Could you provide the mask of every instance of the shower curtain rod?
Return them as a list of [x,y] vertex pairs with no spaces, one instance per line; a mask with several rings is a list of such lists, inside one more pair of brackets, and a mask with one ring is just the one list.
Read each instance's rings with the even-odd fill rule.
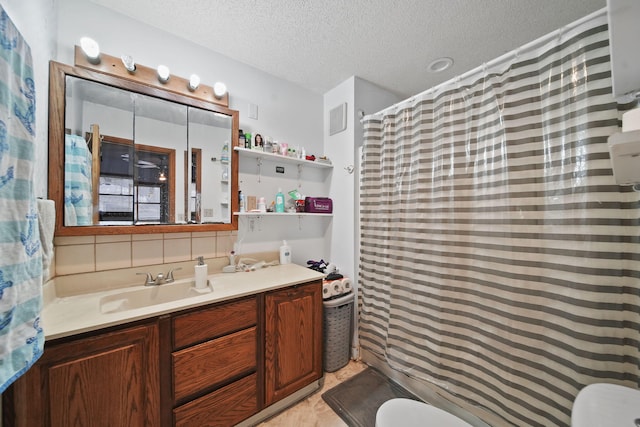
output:
[[556,37],[560,37],[565,33],[589,21],[607,13],[607,8],[605,7],[560,28],[538,38],[526,44],[472,69],[458,76],[452,78],[392,105],[370,115],[373,116],[395,109],[404,104],[412,101],[416,98],[429,93],[441,87],[465,80],[478,73],[484,70],[495,67],[504,63],[509,59],[517,56],[521,53],[530,51],[535,49],[546,43]]

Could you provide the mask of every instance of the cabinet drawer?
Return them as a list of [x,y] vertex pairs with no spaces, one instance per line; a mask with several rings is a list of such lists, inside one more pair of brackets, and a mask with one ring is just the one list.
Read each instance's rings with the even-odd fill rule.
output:
[[257,354],[256,352],[257,344],[256,327],[247,329],[179,351],[173,353],[174,385],[174,397],[176,402],[199,392],[245,373],[255,370]]
[[255,296],[250,298],[217,306],[203,310],[176,316],[173,320],[174,339],[173,348],[178,349],[193,344],[201,342],[249,327],[257,324],[257,300]]
[[253,374],[229,385],[174,409],[174,423],[176,427],[199,426],[227,426],[234,425],[247,418],[257,413],[257,375]]

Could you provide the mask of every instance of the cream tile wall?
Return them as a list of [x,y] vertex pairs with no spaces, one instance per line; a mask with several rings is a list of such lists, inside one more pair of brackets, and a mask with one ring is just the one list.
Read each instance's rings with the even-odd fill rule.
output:
[[220,232],[178,233],[95,236],[63,236],[54,238],[55,256],[55,272],[57,276],[110,270],[193,260],[200,256],[210,258],[226,256],[233,248],[237,238],[237,231]]

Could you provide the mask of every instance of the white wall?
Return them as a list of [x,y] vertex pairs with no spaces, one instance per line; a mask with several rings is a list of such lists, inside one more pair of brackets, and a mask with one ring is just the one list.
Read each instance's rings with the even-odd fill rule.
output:
[[[253,134],[257,132],[294,145],[303,143],[308,149],[317,151],[322,148],[322,96],[262,72],[259,68],[244,64],[165,32],[84,0],[59,0],[58,44],[57,61],[73,65],[74,47],[82,36],[90,36],[100,44],[101,51],[113,56],[131,54],[137,63],[152,67],[162,63],[168,66],[174,75],[186,77],[193,73],[200,75],[203,84],[212,85],[217,81],[226,82],[230,95],[230,108],[240,111],[240,128]],[[248,103],[258,104],[258,120],[248,119]]]
[[[130,53],[139,64],[154,67],[160,63],[167,65],[173,74],[184,77],[196,72],[201,76],[203,84],[212,85],[217,81],[225,82],[230,92],[230,107],[240,112],[240,128],[253,134],[258,133],[293,146],[304,146],[307,152],[319,155],[323,154],[322,114],[323,110],[322,95],[310,91],[265,73],[258,68],[243,64],[155,28],[141,23],[90,2],[79,0],[58,0],[59,8],[56,61],[73,65],[73,49],[82,36],[89,36],[97,40],[103,52],[115,56]],[[308,220],[306,225],[272,219],[252,227],[248,221],[241,220],[238,232],[238,250],[242,253],[266,250],[277,250],[283,239],[291,240],[294,262],[304,264],[307,259],[324,255],[326,223]],[[240,160],[240,187],[244,194],[261,195],[272,201],[279,186],[286,191],[297,187],[298,183],[295,167],[287,167],[285,177],[278,176],[259,183],[254,162]],[[311,182],[304,185],[308,195],[318,195],[323,178],[305,171],[303,175],[310,176]],[[248,103],[258,104],[258,120],[248,118]]]
[[[333,199],[334,215],[331,243],[331,260],[338,268],[340,273],[349,278],[355,278],[355,256],[353,240],[355,211],[354,189],[356,176],[356,172],[350,173],[345,169],[355,166],[354,141],[354,119],[355,78],[351,77],[324,95],[324,121],[325,151],[328,157],[333,161],[334,167],[329,195]],[[345,130],[329,136],[329,111],[345,102],[347,109],[347,121]]]

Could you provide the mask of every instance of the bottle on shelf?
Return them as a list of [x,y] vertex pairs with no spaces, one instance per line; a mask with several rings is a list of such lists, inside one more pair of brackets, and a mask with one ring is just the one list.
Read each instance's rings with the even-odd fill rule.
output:
[[245,198],[241,191],[239,191],[239,212],[245,212],[246,210]]
[[229,150],[228,143],[226,140],[222,148],[221,157],[220,159],[222,164],[230,162],[229,161]]
[[279,188],[275,198],[275,212],[278,213],[283,213],[285,210],[285,200],[284,195],[282,192],[281,188]]

